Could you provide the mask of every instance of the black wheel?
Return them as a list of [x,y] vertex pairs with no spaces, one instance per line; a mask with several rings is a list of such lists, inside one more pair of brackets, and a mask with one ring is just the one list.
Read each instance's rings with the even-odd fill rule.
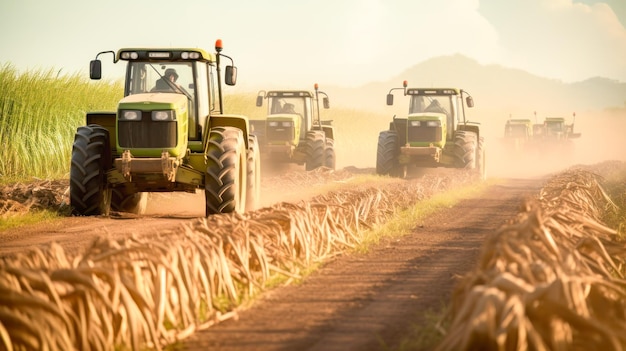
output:
[[390,175],[395,177],[403,175],[402,168],[399,164],[398,158],[400,150],[398,143],[398,136],[396,132],[392,131],[381,131],[379,135],[377,147],[376,170],[376,173],[380,175]]
[[335,170],[336,166],[336,158],[334,146],[334,140],[327,137],[326,142],[326,146],[324,150],[324,166],[330,169]]
[[111,190],[107,187],[106,172],[111,166],[111,152],[108,132],[105,128],[95,125],[78,127],[73,143],[70,172],[70,204],[72,208],[72,213],[76,215],[109,215],[111,201]]
[[309,131],[306,135],[306,155],[305,170],[310,171],[318,168],[324,166],[325,148],[325,136],[323,131]]
[[246,169],[247,155],[242,131],[233,127],[217,127],[210,130],[207,154],[207,166],[205,178],[206,215],[237,212],[242,214],[245,210],[246,198],[246,187],[247,173]]
[[144,192],[134,193],[123,187],[118,188],[113,188],[111,191],[111,209],[115,211],[132,213],[137,214],[144,214],[146,210],[147,204],[147,193]]
[[246,203],[246,211],[251,211],[258,208],[260,201],[261,175],[261,167],[259,146],[257,136],[251,134],[248,138],[247,163],[247,180]]
[[486,169],[486,153],[485,142],[484,137],[479,137],[478,141],[478,145],[476,151],[476,169],[478,173],[481,180],[485,180],[487,176]]
[[456,131],[454,137],[454,156],[456,165],[458,168],[471,169],[476,169],[476,164],[477,136],[475,133],[467,131]]

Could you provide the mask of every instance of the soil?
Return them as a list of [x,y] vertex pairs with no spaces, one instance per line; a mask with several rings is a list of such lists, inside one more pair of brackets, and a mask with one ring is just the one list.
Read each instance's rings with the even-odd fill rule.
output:
[[393,239],[387,239],[362,254],[354,253],[338,257],[304,279],[300,284],[276,288],[263,295],[252,307],[240,311],[236,317],[195,333],[181,344],[180,350],[360,350],[392,350],[397,348],[404,337],[426,321],[428,313],[439,309],[449,301],[457,278],[471,270],[477,261],[484,238],[516,215],[524,200],[537,194],[542,184],[542,179],[506,179],[500,184],[491,186],[481,198],[467,199],[419,224],[410,234]]
[[[409,234],[391,239],[385,239],[366,253],[349,253],[336,257],[298,283],[271,289],[256,299],[253,305],[236,311],[235,317],[200,331],[176,345],[176,350],[396,350],[404,337],[426,321],[428,313],[439,309],[449,301],[457,278],[473,268],[485,237],[514,217],[524,200],[537,194],[544,181],[540,178],[528,179],[505,179],[489,188],[480,198],[465,199],[455,206],[444,210],[416,225],[415,229]],[[70,217],[51,223],[43,223],[0,232],[0,256],[56,241],[68,251],[78,250],[99,235],[122,236],[147,234],[176,228],[199,216],[204,211],[202,194],[168,195],[152,196],[147,215],[138,216],[119,214],[108,217]],[[374,170],[351,170],[309,175],[304,179],[274,177],[263,190],[264,207],[280,201],[304,201],[327,190],[329,186],[347,186],[345,181],[359,172],[370,173]],[[178,208],[174,217],[170,210],[174,207]]]

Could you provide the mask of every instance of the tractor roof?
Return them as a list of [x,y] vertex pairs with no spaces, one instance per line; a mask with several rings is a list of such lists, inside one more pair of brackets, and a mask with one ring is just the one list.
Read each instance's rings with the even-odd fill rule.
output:
[[547,122],[561,122],[565,121],[565,118],[561,117],[546,117],[545,120]]
[[529,119],[510,119],[506,122],[512,124],[530,124],[531,122],[531,120]]
[[313,93],[309,91],[299,90],[276,90],[274,91],[268,91],[266,95],[268,97],[313,97],[314,95]]
[[419,95],[423,96],[434,95],[460,95],[460,89],[454,88],[408,88],[406,91],[406,95]]
[[135,60],[148,61],[194,61],[215,62],[216,59],[215,54],[209,53],[202,49],[196,48],[124,48],[118,50],[117,56],[117,60],[126,60],[131,61]]

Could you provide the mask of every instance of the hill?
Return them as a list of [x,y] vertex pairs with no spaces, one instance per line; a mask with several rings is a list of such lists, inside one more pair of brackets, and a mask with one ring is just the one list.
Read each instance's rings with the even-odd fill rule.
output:
[[[407,80],[410,86],[448,86],[462,88],[468,91],[474,98],[477,110],[483,112],[489,111],[531,117],[535,110],[539,116],[555,114],[570,115],[574,112],[582,112],[592,110],[626,107],[626,84],[610,79],[597,77],[580,82],[568,83],[536,76],[522,70],[509,68],[498,65],[483,65],[470,58],[458,55],[437,57],[417,64],[388,81],[374,82],[355,88],[330,87],[326,89],[332,97],[335,106],[364,108],[370,110],[386,111],[385,96],[391,88],[402,87],[402,80]],[[394,104],[402,106],[401,111],[405,110],[407,104],[398,90]]]

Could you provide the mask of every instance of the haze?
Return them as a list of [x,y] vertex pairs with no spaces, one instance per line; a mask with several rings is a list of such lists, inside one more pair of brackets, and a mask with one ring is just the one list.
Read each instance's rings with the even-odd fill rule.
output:
[[[386,127],[394,112],[384,105],[384,96],[390,88],[399,86],[402,79],[409,79],[413,85],[451,85],[466,89],[475,94],[477,108],[470,112],[473,119],[480,121],[490,142],[487,166],[492,175],[514,170],[519,163],[509,164],[497,145],[507,116],[522,118],[538,111],[540,120],[549,115],[569,116],[577,111],[576,130],[582,132],[576,161],[589,162],[623,157],[625,123],[624,98],[607,102],[599,98],[595,103],[581,104],[580,96],[566,96],[560,102],[531,93],[552,83],[555,90],[602,76],[623,89],[626,79],[626,0],[444,0],[430,1],[336,0],[268,1],[239,0],[216,2],[181,0],[176,5],[162,0],[105,1],[83,0],[3,0],[0,4],[0,64],[9,64],[20,70],[50,69],[61,74],[87,74],[88,63],[98,52],[126,47],[201,47],[213,53],[215,39],[223,39],[224,53],[234,58],[239,71],[238,85],[227,92],[254,92],[259,89],[284,88],[310,89],[315,82],[330,93],[333,107],[373,110],[387,114],[386,120],[368,120],[360,126],[362,134],[344,133],[337,143],[351,146],[338,155],[338,167],[353,165],[371,168],[375,163],[375,150],[378,132]],[[452,71],[455,64],[445,65],[408,76],[413,67],[429,62],[442,62],[442,57],[466,57],[478,65],[459,74]],[[551,160],[542,165],[536,160],[520,167],[533,173],[565,165]],[[121,78],[122,65],[113,65],[108,55],[104,60],[104,78]],[[497,67],[488,75],[477,74],[477,67]],[[403,114],[406,105],[399,101],[395,108]],[[498,69],[517,73],[504,77]],[[344,126],[337,117],[336,123],[346,130],[355,126]]]
[[[440,0],[434,1],[336,0],[209,1],[183,0],[176,3],[161,0],[105,1],[83,0],[3,0],[0,5],[0,63],[9,63],[20,69],[54,69],[63,73],[86,72],[89,61],[100,51],[131,47],[157,46],[200,47],[212,52],[215,39],[223,38],[226,54],[234,58],[239,70],[240,89],[252,89],[270,83],[297,87],[315,82],[326,85],[353,86],[387,79],[418,63],[433,57],[458,53],[475,59],[482,64],[497,64],[526,71],[539,76],[571,82],[599,76],[626,82],[626,2],[619,0],[596,1],[592,0]],[[103,71],[110,76],[120,72],[111,65]]]

